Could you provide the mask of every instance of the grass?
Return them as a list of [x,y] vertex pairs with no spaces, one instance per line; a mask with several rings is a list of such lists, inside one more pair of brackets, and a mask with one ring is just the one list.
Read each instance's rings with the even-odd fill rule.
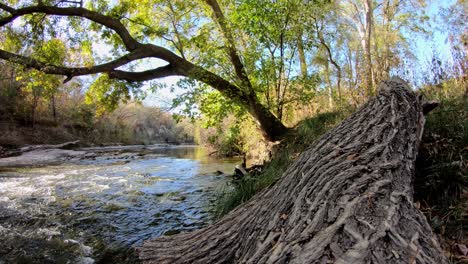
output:
[[[457,244],[468,244],[468,234],[466,226],[468,222],[468,121],[468,107],[466,95],[462,92],[458,94],[442,95],[434,92],[429,86],[425,96],[440,101],[440,106],[427,115],[424,134],[416,164],[416,172],[414,184],[414,199],[420,207],[434,231],[442,237],[442,243],[449,258],[452,263],[468,263],[468,258],[462,256],[457,250]],[[456,91],[456,86],[451,87]]]

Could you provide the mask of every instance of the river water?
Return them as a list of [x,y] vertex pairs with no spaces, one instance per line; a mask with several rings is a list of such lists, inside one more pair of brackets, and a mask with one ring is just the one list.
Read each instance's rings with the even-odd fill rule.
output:
[[0,263],[137,263],[134,248],[147,239],[163,235],[170,235],[199,228],[213,221],[213,203],[218,192],[230,178],[220,173],[231,174],[238,160],[221,160],[208,157],[202,148],[190,146],[181,147],[110,149],[100,152],[96,149],[84,158],[77,159],[58,165],[51,165],[33,168],[9,168],[0,170]]

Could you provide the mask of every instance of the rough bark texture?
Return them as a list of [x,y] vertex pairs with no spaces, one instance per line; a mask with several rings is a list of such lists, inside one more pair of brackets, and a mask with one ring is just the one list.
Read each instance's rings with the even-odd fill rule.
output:
[[258,194],[247,203],[237,208],[215,224],[194,232],[159,238],[148,241],[140,248],[140,258],[146,263],[432,263],[437,264],[448,263],[424,216],[413,204],[412,180],[416,155],[424,124],[421,101],[401,79],[395,78],[381,84],[379,95],[316,142],[295,161],[276,184]]

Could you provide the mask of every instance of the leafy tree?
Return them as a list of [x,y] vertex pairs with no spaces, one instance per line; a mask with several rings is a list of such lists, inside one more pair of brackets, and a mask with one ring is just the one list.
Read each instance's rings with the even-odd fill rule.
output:
[[[247,57],[243,56],[237,40],[241,35],[232,26],[221,5],[216,0],[211,0],[189,3],[182,1],[121,1],[117,4],[111,4],[107,1],[90,1],[78,6],[68,1],[51,1],[12,1],[0,4],[1,13],[0,26],[6,31],[14,29],[13,22],[21,17],[26,26],[25,31],[34,33],[31,46],[38,45],[38,39],[59,36],[63,38],[69,36],[69,49],[75,44],[92,42],[96,38],[100,38],[113,47],[110,61],[87,66],[76,66],[69,63],[59,65],[35,56],[20,55],[13,50],[5,49],[0,50],[0,58],[14,62],[45,73],[66,76],[65,83],[77,76],[104,73],[108,76],[98,79],[99,85],[108,80],[123,80],[129,82],[141,82],[171,76],[181,76],[190,78],[209,85],[221,93],[224,97],[240,106],[251,114],[258,122],[265,136],[271,140],[279,139],[286,133],[287,129],[259,98],[250,70],[246,66]],[[165,65],[144,71],[132,71],[130,63],[148,58],[155,58],[165,61]],[[98,89],[113,98],[127,97],[135,87],[109,84],[109,89]],[[84,18],[86,22],[76,18]]]
[[[36,116],[36,110],[38,103],[40,97],[44,97],[50,103],[54,120],[56,122],[56,115],[55,96],[61,84],[61,80],[56,76],[46,74],[40,71],[23,69],[18,72],[17,80],[24,81],[25,85],[24,89],[33,95],[32,110],[32,123],[34,127]],[[63,42],[58,39],[53,39],[46,42],[39,46],[35,46],[36,49],[32,57],[39,60],[45,61],[57,65],[62,65],[66,55],[66,50]]]
[[[287,132],[288,112],[309,103],[313,98],[326,92],[330,106],[349,102],[359,104],[374,93],[376,83],[389,77],[391,71],[414,59],[408,34],[427,31],[423,29],[428,18],[423,10],[426,1],[412,0],[330,0],[308,1],[300,0],[256,1],[208,0],[186,1],[179,0],[133,1],[61,1],[57,0],[37,1],[18,0],[0,4],[0,34],[9,45],[2,45],[0,57],[49,74],[66,75],[66,81],[78,76],[100,74],[88,90],[88,100],[100,104],[103,110],[113,110],[118,102],[141,96],[143,81],[150,81],[153,88],[159,79],[170,76],[184,77],[178,84],[185,92],[174,101],[174,106],[184,106],[185,114],[204,114],[212,117],[212,124],[231,114],[238,116],[249,114],[257,121],[265,136],[271,140],[279,139]],[[59,39],[65,44],[68,56],[60,65],[34,55],[41,45],[53,39]],[[158,64],[149,59],[160,59]]]

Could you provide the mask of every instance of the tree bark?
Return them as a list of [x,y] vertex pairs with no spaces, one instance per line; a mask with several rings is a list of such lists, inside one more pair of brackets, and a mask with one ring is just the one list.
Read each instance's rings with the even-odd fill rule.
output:
[[366,15],[366,19],[365,36],[363,40],[365,45],[363,45],[366,63],[366,84],[368,91],[368,95],[370,96],[374,95],[374,91],[373,87],[374,83],[373,70],[372,62],[371,47],[371,39],[373,27],[373,8],[371,0],[365,0],[364,4]]
[[234,210],[213,225],[193,232],[161,237],[145,242],[139,250],[140,258],[146,263],[428,263],[441,264],[447,261],[425,217],[413,204],[412,180],[415,160],[424,125],[423,103],[419,97],[409,90],[408,85],[398,77],[381,84],[379,95],[372,99],[359,110],[318,140],[291,165],[278,182],[255,196],[248,202]]
[[55,96],[56,95],[52,95],[51,100],[51,106],[52,114],[54,122],[55,124],[57,121],[56,107]]
[[298,33],[297,42],[298,53],[300,64],[301,77],[303,78],[307,78],[308,76],[307,64],[305,54],[302,36],[303,33],[302,30]]

